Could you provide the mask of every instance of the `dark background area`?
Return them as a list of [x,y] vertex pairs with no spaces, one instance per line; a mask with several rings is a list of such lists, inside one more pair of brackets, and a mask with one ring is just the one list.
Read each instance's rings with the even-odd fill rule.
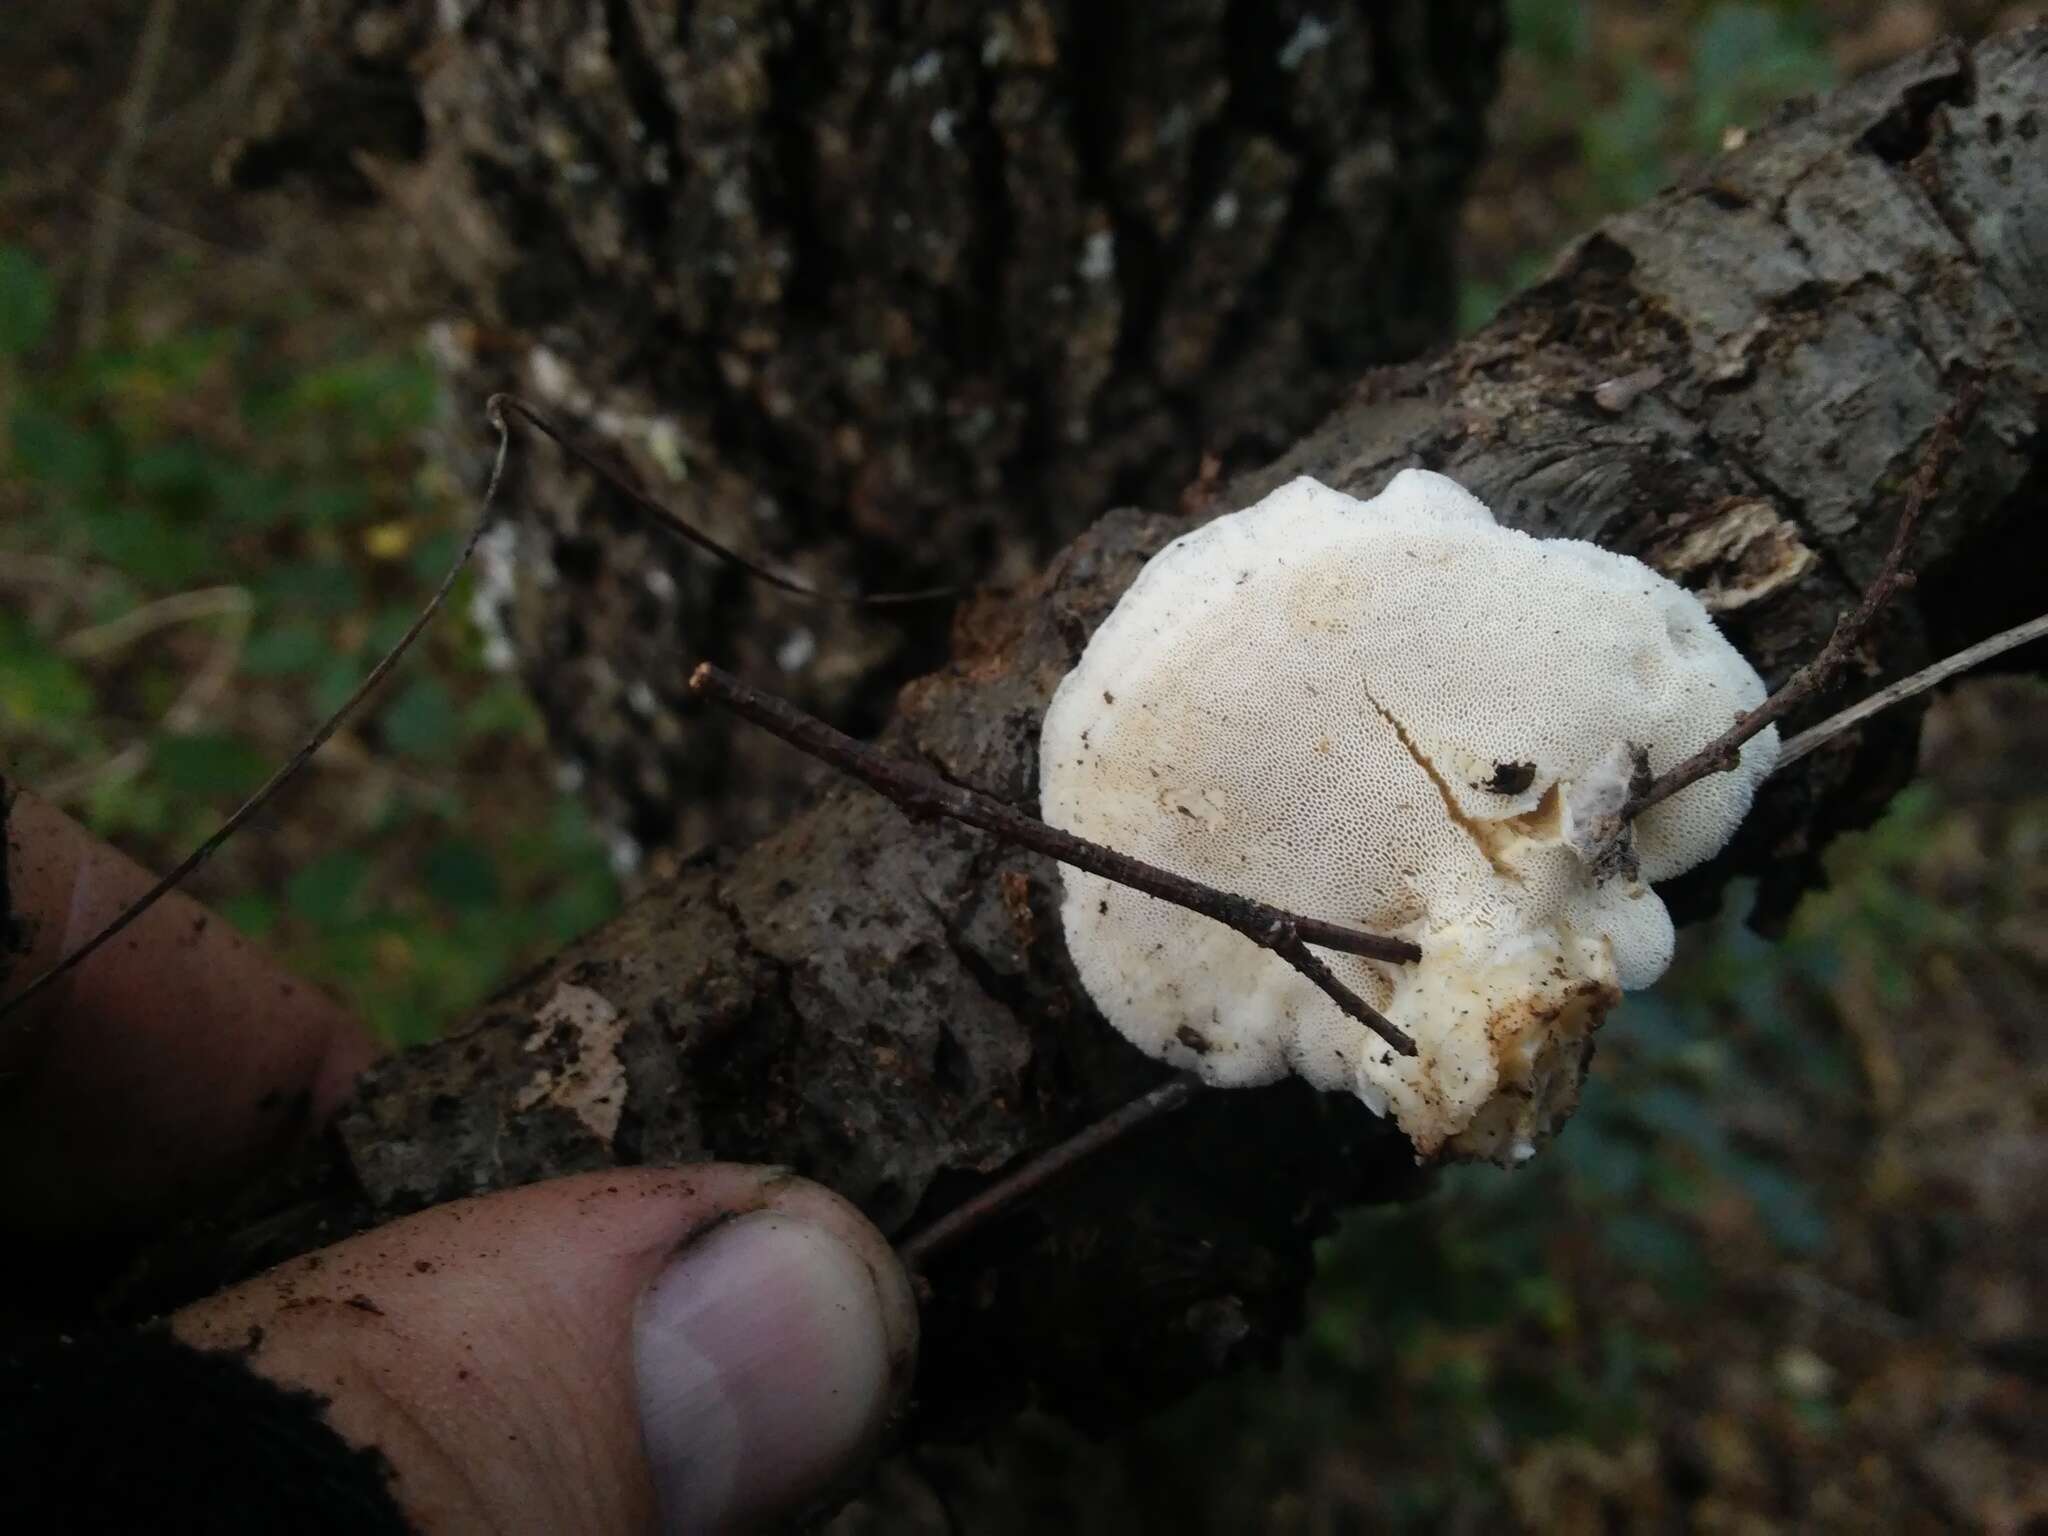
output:
[[[1308,1327],[1273,1369],[1214,1387],[1096,1455],[1046,1420],[1012,1430],[1012,1450],[1074,1463],[1069,1507],[1018,1511],[1018,1529],[1433,1529],[2048,1529],[2042,1374],[2048,1367],[2048,1130],[2040,1020],[2048,966],[2044,696],[2036,681],[2012,677],[1956,687],[1928,719],[1921,778],[1875,827],[1832,850],[1831,880],[1770,943],[1744,929],[1740,899],[1693,935],[1671,978],[1615,1016],[1579,1118],[1549,1155],[1518,1174],[1456,1169],[1421,1204],[1353,1217],[1325,1246]],[[0,756],[22,777],[149,863],[167,864],[214,824],[341,696],[408,619],[471,513],[445,449],[485,430],[453,412],[433,359],[434,302],[375,282],[403,212],[339,216],[287,195],[229,194],[213,172],[289,7],[200,0],[131,4],[10,5],[0,126]],[[488,632],[451,614],[393,685],[201,879],[201,893],[402,1040],[429,1038],[527,963],[591,925],[675,856],[591,814]],[[1458,316],[1473,327],[1592,220],[1642,199],[1794,94],[1823,89],[1955,30],[1971,36],[2039,16],[2039,7],[1959,4],[1519,4],[1490,126],[1491,148],[1461,218]],[[932,1453],[933,1486],[971,1489],[985,1463],[965,1450]]]

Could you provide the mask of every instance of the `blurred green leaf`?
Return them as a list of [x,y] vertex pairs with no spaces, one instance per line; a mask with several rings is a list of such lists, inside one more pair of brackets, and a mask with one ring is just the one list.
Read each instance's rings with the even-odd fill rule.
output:
[[562,795],[555,802],[548,820],[547,835],[554,852],[565,859],[574,859],[599,853],[602,845],[598,834],[582,802],[570,795]]
[[77,494],[99,493],[111,480],[116,462],[115,445],[107,435],[78,425],[60,413],[32,401],[16,407],[9,427],[14,471],[28,479]]
[[290,877],[286,889],[286,903],[296,917],[321,927],[336,928],[359,915],[360,902],[370,868],[362,854],[347,850],[336,850],[323,855]]
[[1510,0],[1508,14],[1511,45],[1550,69],[1562,69],[1577,63],[1586,55],[1590,44],[1590,12],[1586,0]]
[[232,523],[244,527],[262,528],[275,526],[290,512],[291,494],[286,478],[270,471],[231,463],[216,463],[213,474],[212,495],[222,517]]
[[1629,1100],[1628,1113],[1654,1135],[1679,1141],[1693,1151],[1710,1166],[1719,1167],[1729,1155],[1726,1133],[1708,1099],[1702,1093],[1669,1084],[1655,1084],[1638,1089]]
[[1695,1237],[1682,1226],[1660,1217],[1634,1212],[1620,1212],[1609,1218],[1601,1232],[1602,1242],[1618,1262],[1645,1273],[1667,1287],[1673,1296],[1696,1301],[1705,1294],[1711,1281],[1704,1255]]
[[132,779],[107,774],[96,778],[86,793],[83,821],[101,837],[162,839],[169,837],[183,809],[154,778],[146,774]]
[[233,926],[250,937],[263,938],[275,928],[279,916],[276,904],[262,893],[245,891],[231,894],[217,901],[214,906]]
[[305,375],[293,385],[291,395],[300,410],[338,414],[373,441],[386,441],[430,423],[438,403],[438,390],[432,371],[421,357],[384,355],[346,359]]
[[1592,1432],[1596,1418],[1596,1407],[1589,1392],[1574,1373],[1512,1369],[1503,1372],[1490,1389],[1488,1406],[1499,1415],[1502,1425],[1518,1440],[1529,1441]]
[[1841,1425],[1841,1413],[1837,1407],[1823,1398],[1809,1397],[1796,1397],[1792,1403],[1792,1410],[1808,1433],[1821,1437],[1829,1437],[1839,1432]]
[[0,716],[10,727],[33,731],[56,723],[84,718],[95,703],[92,688],[84,674],[15,616],[0,609]]
[[158,589],[185,586],[209,577],[228,575],[231,569],[222,546],[201,527],[189,526],[161,516],[149,516],[130,504],[87,508],[81,518],[89,547],[99,559]]
[[1783,1169],[1753,1158],[1742,1157],[1731,1160],[1728,1172],[1751,1201],[1770,1236],[1787,1254],[1803,1257],[1815,1254],[1826,1245],[1830,1225],[1811,1188]]
[[463,534],[450,530],[442,530],[428,535],[420,540],[408,556],[407,567],[416,580],[429,583],[438,583],[454,560],[462,542]]
[[1462,283],[1459,289],[1456,327],[1459,335],[1468,335],[1480,329],[1491,321],[1506,300],[1507,292],[1499,285],[1475,280]]
[[242,739],[215,731],[159,737],[152,751],[152,765],[162,787],[177,793],[215,800],[225,797],[241,799],[260,784],[271,768],[263,754]]
[[1618,1048],[1647,1063],[1661,1063],[1675,1059],[1697,1043],[1698,1035],[1685,1016],[1660,990],[1629,994],[1607,1023]]
[[401,603],[384,607],[379,613],[366,635],[362,649],[366,655],[373,658],[382,656],[393,648],[418,616],[416,609]]
[[1889,1006],[1902,1011],[1911,1004],[1915,991],[1911,969],[1897,953],[1888,950],[1872,956],[1870,963],[1872,977],[1881,1000]]
[[1600,1119],[1583,1114],[1557,1142],[1553,1154],[1564,1161],[1593,1197],[1619,1199],[1633,1194],[1644,1182],[1648,1160],[1646,1151],[1632,1134],[1618,1134]]
[[[532,701],[521,686],[509,677],[493,680],[464,707],[460,723],[461,734],[466,739],[523,733],[537,723],[537,715]],[[580,830],[574,841],[579,846],[589,845],[592,840],[587,827]]]
[[111,351],[104,354],[107,365],[101,376],[105,388],[140,396],[138,402],[160,406],[165,395],[191,392],[204,383],[208,374],[232,351],[233,333],[224,327],[195,327],[172,331],[147,342],[130,355]]
[[600,868],[573,875],[566,879],[546,904],[542,936],[547,943],[558,946],[578,938],[612,915],[619,903],[619,889],[609,870]]
[[340,708],[350,697],[370,670],[371,663],[357,660],[354,656],[331,656],[317,670],[310,692],[308,715],[315,719],[324,719]]
[[1778,103],[1794,95],[1823,90],[1834,84],[1833,64],[1812,30],[1777,10],[1757,4],[1721,4],[1711,11],[1693,38],[1691,65],[1694,147],[1703,153],[1715,150],[1726,128],[1756,121]]
[[287,621],[258,632],[246,645],[242,660],[243,670],[253,678],[300,675],[316,671],[329,654],[328,642],[322,627],[307,621]]
[[370,505],[370,495],[361,484],[315,484],[301,488],[294,499],[296,516],[309,527],[326,528],[341,526],[362,518]]
[[1548,1332],[1561,1335],[1568,1330],[1572,1309],[1571,1297],[1554,1276],[1538,1273],[1519,1276],[1512,1284],[1516,1310],[1519,1315],[1535,1320]]
[[268,601],[286,610],[296,609],[319,614],[336,615],[361,607],[361,583],[354,569],[335,559],[303,559],[278,563],[256,577],[256,589]]
[[55,285],[42,264],[29,252],[14,245],[0,245],[0,356],[21,356],[37,346],[48,333],[56,313]]
[[1652,1153],[1646,1163],[1647,1205],[1678,1216],[1697,1211],[1704,1206],[1711,1192],[1712,1181],[1690,1164],[1663,1151]]
[[1648,199],[1670,178],[1663,145],[1672,108],[1671,96],[1658,79],[1639,63],[1631,63],[1619,97],[1613,104],[1584,118],[1580,131],[1582,153],[1604,210],[1625,208]]
[[137,490],[189,511],[201,509],[212,502],[222,465],[211,453],[192,441],[175,441],[138,450],[130,457],[127,472],[129,481]]
[[402,755],[423,759],[442,759],[451,754],[457,743],[457,711],[447,687],[437,679],[425,676],[408,683],[380,716],[384,744]]
[[450,839],[429,849],[422,863],[422,874],[429,897],[440,905],[460,910],[471,911],[487,908],[500,901],[501,888],[495,865],[488,853],[476,843],[462,839]]

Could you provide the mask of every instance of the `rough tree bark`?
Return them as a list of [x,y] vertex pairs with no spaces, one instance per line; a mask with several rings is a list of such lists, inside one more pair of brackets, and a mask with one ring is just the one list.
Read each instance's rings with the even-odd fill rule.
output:
[[[1766,673],[1780,678],[1812,648],[1879,556],[1918,449],[1967,372],[1988,389],[1922,535],[1922,582],[1893,620],[1871,678],[1998,627],[2040,594],[2044,360],[2048,362],[2047,28],[1912,59],[1817,105],[1792,110],[1690,182],[1599,228],[1483,332],[1431,361],[1369,376],[1342,409],[1272,466],[1228,485],[1193,513],[1114,512],[1069,545],[1040,577],[964,610],[948,665],[907,688],[885,738],[957,778],[1032,803],[1037,725],[1051,690],[1142,561],[1176,533],[1298,471],[1365,494],[1405,463],[1450,470],[1518,525],[1630,549],[1698,588]],[[676,878],[509,990],[462,1031],[378,1069],[317,1155],[265,1193],[234,1242],[163,1250],[131,1304],[156,1303],[434,1201],[612,1163],[726,1157],[787,1163],[840,1189],[896,1233],[1160,1076],[1096,1019],[1063,956],[1053,867],[953,826],[916,826],[867,792],[839,785],[758,843],[695,854]],[[1311,1241],[1339,1206],[1413,1188],[1405,1148],[1353,1102],[1281,1087],[1211,1094],[936,1266],[914,1433],[961,1434],[1029,1398],[1089,1422],[1118,1419],[1273,1346],[1300,1315]],[[1778,905],[1810,879],[1818,842],[1880,804],[1910,765],[1911,722],[1893,722],[1774,781],[1740,844],[1687,884],[1697,904],[1740,872],[1760,873]]]
[[[527,0],[494,4],[315,0],[235,174],[248,185],[306,175],[343,196],[385,192],[408,212],[412,238],[380,281],[423,284],[465,322],[437,333],[457,400],[458,458],[475,454],[476,403],[499,388],[528,394],[624,456],[717,539],[788,562],[824,587],[906,587],[1021,579],[1101,512],[1124,501],[1165,506],[1211,452],[1235,470],[1270,459],[1322,416],[1367,366],[1412,357],[1447,333],[1454,300],[1450,252],[1465,181],[1477,158],[1500,45],[1498,0],[1445,8],[1428,0],[1181,0],[1137,6],[1054,0],[902,5],[882,0]],[[792,803],[803,769],[753,736],[703,727],[683,688],[689,655],[776,680],[810,707],[871,732],[900,684],[944,658],[944,607],[890,618],[788,604],[671,546],[581,473],[541,460],[485,586],[564,754],[602,818],[643,845],[761,833]]]

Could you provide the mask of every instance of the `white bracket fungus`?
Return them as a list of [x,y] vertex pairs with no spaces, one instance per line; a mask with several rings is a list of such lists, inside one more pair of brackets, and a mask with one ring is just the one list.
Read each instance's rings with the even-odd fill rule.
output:
[[1322,1089],[1347,1089],[1400,1124],[1420,1154],[1525,1159],[1575,1105],[1593,1030],[1623,990],[1654,982],[1672,958],[1672,922],[1650,885],[1706,860],[1730,838],[1778,752],[1775,729],[1749,741],[1735,770],[1711,776],[1641,814],[1630,857],[1615,858],[1612,820],[1633,776],[1680,762],[1765,698],[1764,684],[1691,594],[1636,560],[1577,540],[1539,539],[1498,525],[1484,504],[1445,476],[1407,469],[1365,503],[1304,477],[1175,541],[1148,563],[1058,688],[1040,743],[1043,813],[1050,823],[1188,876],[1292,911],[1418,942],[1422,961],[1405,967],[1324,951],[1329,967],[1418,1041],[1418,1057],[1400,1059],[1283,960],[1203,916],[1071,868],[1065,869],[1064,932],[1083,983],[1109,1022],[1141,1048],[1220,1086],[1261,1084],[1294,1071]]

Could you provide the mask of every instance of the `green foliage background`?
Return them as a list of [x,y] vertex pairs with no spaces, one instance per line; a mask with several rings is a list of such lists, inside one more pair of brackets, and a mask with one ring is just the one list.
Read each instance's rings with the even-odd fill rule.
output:
[[[423,438],[442,410],[432,369],[415,350],[345,334],[310,357],[279,353],[277,334],[293,315],[253,315],[240,322],[153,330],[145,307],[116,317],[115,341],[63,356],[56,275],[24,248],[0,245],[0,408],[4,408],[4,527],[0,550],[0,761],[146,863],[162,867],[203,837],[348,693],[404,628],[453,557],[469,512],[422,456]],[[457,595],[455,609],[337,744],[269,822],[247,832],[200,887],[237,925],[278,945],[292,964],[338,991],[393,1040],[423,1039],[457,1017],[514,970],[602,920],[618,901],[607,854],[572,798],[551,796],[538,719],[517,679],[488,672]],[[175,268],[150,274],[149,292],[206,276]]]

